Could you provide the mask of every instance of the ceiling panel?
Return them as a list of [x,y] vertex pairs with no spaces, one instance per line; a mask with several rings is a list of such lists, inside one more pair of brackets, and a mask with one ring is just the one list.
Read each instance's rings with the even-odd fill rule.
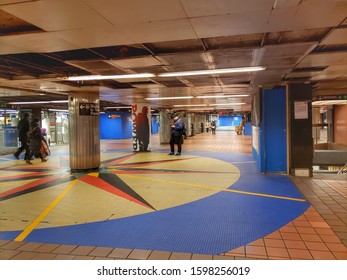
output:
[[179,0],[148,0],[144,1],[132,0],[123,1],[105,0],[83,0],[89,5],[110,22],[115,25],[127,25],[140,24],[138,26],[143,23],[150,23],[186,18],[186,15]]
[[182,0],[182,4],[188,16],[192,18],[195,17],[214,16],[219,15],[234,14],[247,13],[251,12],[260,13],[264,11],[264,10],[270,12],[274,2],[273,0],[261,0],[263,1],[255,0],[245,0],[241,1],[237,0],[218,0],[214,1],[188,0]]
[[145,57],[140,57],[124,59],[120,59],[107,61],[107,63],[108,63],[114,66],[124,68],[132,68],[130,69],[137,68],[141,68],[155,66],[160,66],[164,64],[153,56],[143,56]]
[[106,61],[98,60],[91,60],[85,61],[81,60],[83,61],[66,61],[68,64],[82,69],[86,71],[90,72],[90,74],[109,75],[114,75],[125,74],[126,72],[113,66]]
[[346,64],[346,58],[347,52],[338,52],[334,53],[319,53],[311,54],[306,57],[299,63],[298,67],[307,67],[326,66],[333,65]]
[[[97,12],[87,5],[83,1],[77,0],[72,1],[68,0],[51,0],[47,1],[37,1],[23,2],[12,5],[5,5],[0,8],[4,9],[7,12],[12,14],[46,31],[55,31],[75,29],[100,26],[104,26],[106,27],[111,25],[109,21],[108,21]],[[76,11],[78,11],[78,16],[76,16]]]
[[55,52],[65,50],[73,49],[77,49],[79,47],[72,44],[50,33],[36,33],[32,34],[28,34],[12,35],[4,37],[4,36],[0,37],[0,44],[5,43],[3,44],[14,46],[15,49],[17,45],[21,47],[19,48],[25,51],[23,52]]
[[272,11],[269,23],[268,30],[275,31],[300,30],[319,28],[338,26],[346,16],[347,12],[347,1],[339,1],[331,0],[333,1],[319,0],[305,0],[307,1],[302,1],[295,7],[283,8],[276,8]]
[[190,19],[195,31],[199,38],[204,38],[235,35],[250,34],[266,32],[267,28],[267,23],[270,11],[265,10],[260,12],[240,13],[227,14],[211,16],[199,17]]
[[158,21],[154,22],[134,23],[130,23],[116,26],[128,34],[131,39],[139,43],[144,42],[148,43],[166,41],[177,40],[181,40],[196,39],[197,37],[188,19],[172,19],[174,20]]
[[334,30],[319,44],[324,45],[332,45],[343,44],[347,44],[347,28],[339,28]]
[[113,26],[107,26],[103,27],[97,27],[78,29],[59,31],[53,32],[54,35],[64,40],[73,44],[79,48],[90,48],[110,46],[116,45],[120,45],[135,44],[136,42],[132,39],[122,30]]
[[[250,93],[245,108],[250,108],[252,96],[261,86],[269,88],[283,86],[288,82],[314,82],[314,91],[339,92],[347,87],[347,36],[346,29],[347,1],[343,0],[214,0],[149,0],[145,1],[133,0],[125,1],[103,0],[50,0],[32,1],[0,0],[0,88],[3,96],[9,89],[14,92],[33,92],[31,99],[48,98],[65,98],[69,91],[81,91],[100,92],[101,102],[129,105],[133,102],[144,102],[145,96],[181,96],[220,93]],[[104,75],[147,72],[152,73],[254,66],[266,66],[266,71],[253,73],[174,77],[157,77],[149,79],[108,80],[76,82],[61,79],[62,77],[92,74]],[[153,101],[152,106],[162,106],[172,110],[173,101]],[[1,99],[27,99],[25,94]],[[197,102],[180,100],[181,103]]]
[[163,54],[157,56],[162,60],[165,61],[170,65],[174,65],[191,64],[199,64],[203,63],[202,52],[188,52],[190,53],[185,53],[167,54]]
[[16,46],[11,45],[6,43],[2,41],[0,36],[0,55],[5,54],[9,54],[22,53],[26,51],[26,50]]

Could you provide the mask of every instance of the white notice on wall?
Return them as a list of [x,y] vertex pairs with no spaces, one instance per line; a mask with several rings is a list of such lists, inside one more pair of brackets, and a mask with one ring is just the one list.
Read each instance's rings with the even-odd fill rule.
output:
[[308,119],[308,101],[294,101],[294,119]]

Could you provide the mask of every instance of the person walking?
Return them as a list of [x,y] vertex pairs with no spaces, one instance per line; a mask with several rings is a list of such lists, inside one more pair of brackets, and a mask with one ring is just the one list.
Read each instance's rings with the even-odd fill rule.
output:
[[214,120],[212,120],[211,125],[212,134],[215,134],[216,130],[216,121]]
[[46,139],[43,137],[39,123],[39,119],[35,117],[31,125],[31,129],[28,134],[29,134],[30,138],[30,147],[31,151],[28,158],[26,159],[26,163],[31,164],[32,164],[31,159],[34,155],[34,157],[39,157],[41,160],[41,162],[45,162],[48,160],[46,159],[45,159],[43,154],[41,150],[42,142],[46,145],[46,149],[48,146]]
[[205,125],[206,133],[208,133],[210,128],[210,124],[209,120],[206,120]]
[[15,159],[19,159],[20,154],[25,150],[24,160],[27,160],[29,156],[30,152],[29,146],[28,143],[28,133],[30,129],[30,124],[29,117],[30,117],[29,113],[25,113],[23,119],[20,120],[17,128],[19,132],[19,140],[21,143],[21,145],[14,154]]
[[[183,121],[179,118],[178,114],[174,114],[172,115],[173,123],[171,126],[170,148],[170,152],[169,155],[173,155],[180,156],[182,151],[182,140],[184,125]],[[177,152],[175,155],[174,149],[175,143],[177,146]]]

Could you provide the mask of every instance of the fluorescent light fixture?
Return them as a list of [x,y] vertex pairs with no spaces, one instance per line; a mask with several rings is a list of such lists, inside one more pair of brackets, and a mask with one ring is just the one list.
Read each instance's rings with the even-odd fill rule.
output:
[[260,66],[256,67],[248,67],[232,68],[218,69],[200,70],[194,71],[172,72],[155,74],[151,73],[137,73],[133,74],[113,75],[91,75],[64,77],[63,80],[76,81],[82,81],[101,80],[116,79],[114,80],[127,79],[145,78],[162,77],[171,77],[186,76],[203,75],[224,74],[229,73],[233,73],[252,72],[265,70],[267,68]]
[[183,99],[190,99],[194,97],[192,96],[185,96],[183,97],[159,97],[145,98],[145,100],[168,100]]
[[250,96],[246,94],[244,95],[204,95],[198,96],[195,98],[230,98],[245,97]]
[[54,101],[50,101],[50,103],[67,103],[70,101],[66,100],[52,100]]
[[130,109],[133,107],[129,106],[116,106],[114,107],[105,107],[105,110],[110,109]]
[[204,107],[202,108],[190,108],[184,109],[187,111],[210,111],[216,109],[213,107]]
[[208,104],[211,106],[232,106],[243,105],[247,103],[243,103],[239,102],[241,103],[227,103],[213,104]]
[[124,79],[146,78],[156,77],[155,76],[155,75],[151,73],[142,73],[138,74],[134,74],[114,75],[104,75],[106,76],[100,75],[95,75],[77,76],[73,76],[65,78],[64,77],[65,80],[74,81],[81,81],[98,80],[102,80],[113,79],[117,80]]
[[231,73],[252,72],[265,70],[265,67],[244,67],[240,68],[236,68],[216,69],[203,70],[193,71],[173,72],[158,74],[158,77],[172,77],[183,76],[204,75],[222,74]]
[[64,112],[68,113],[69,111],[70,110],[58,109],[48,109],[48,111],[55,112]]
[[18,105],[24,105],[37,104],[41,104],[58,103],[68,103],[68,100],[57,100],[53,101],[37,101],[21,102],[10,102],[7,104]]
[[30,102],[30,101],[28,102],[9,102],[8,104],[17,105],[21,105],[36,104],[47,104],[51,102],[49,101],[34,101]]
[[347,100],[322,100],[320,101],[314,101],[312,102],[312,106],[316,106],[329,105],[340,105],[347,104]]
[[203,107],[208,105],[206,104],[186,104],[182,105],[176,104],[178,105],[173,105],[173,107]]

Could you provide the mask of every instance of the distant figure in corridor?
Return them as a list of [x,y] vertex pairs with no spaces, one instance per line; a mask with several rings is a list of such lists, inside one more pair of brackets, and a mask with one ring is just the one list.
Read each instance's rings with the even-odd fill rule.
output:
[[212,134],[215,134],[216,130],[216,121],[214,120],[212,120],[211,125]]
[[137,137],[139,144],[140,151],[147,151],[148,149],[149,142],[150,136],[150,130],[148,116],[147,117],[148,112],[148,108],[149,107],[145,106],[142,108],[142,112],[138,114],[136,122],[137,128]]
[[24,161],[25,160],[27,160],[29,156],[30,152],[28,141],[28,135],[27,135],[30,129],[29,113],[25,113],[24,116],[24,118],[19,121],[18,125],[19,137],[19,141],[21,142],[21,146],[18,149],[14,154],[15,159],[19,159],[19,155],[21,154],[24,149],[25,151]]
[[[170,152],[169,155],[173,155],[180,156],[182,151],[182,144],[183,136],[184,124],[182,120],[179,117],[177,113],[176,113],[172,115],[173,122],[171,126],[170,148]],[[175,155],[174,149],[175,143],[177,146],[177,152]]]

